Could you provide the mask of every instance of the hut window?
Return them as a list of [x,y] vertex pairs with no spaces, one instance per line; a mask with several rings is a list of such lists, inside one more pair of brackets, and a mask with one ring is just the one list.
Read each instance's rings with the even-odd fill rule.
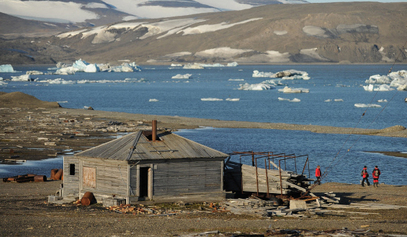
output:
[[75,164],[70,164],[69,166],[70,170],[69,168],[70,172],[70,175],[75,175]]

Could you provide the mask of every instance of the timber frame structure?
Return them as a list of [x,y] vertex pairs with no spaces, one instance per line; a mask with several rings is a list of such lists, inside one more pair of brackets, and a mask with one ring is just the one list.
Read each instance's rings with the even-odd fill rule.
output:
[[[280,153],[247,151],[245,152],[232,152],[225,162],[224,178],[226,191],[231,191],[237,194],[244,195],[252,195],[269,198],[273,196],[277,196],[281,198],[294,197],[298,197],[306,193],[313,179],[309,179],[304,173],[308,170],[308,177],[310,177],[309,159],[308,155],[300,155]],[[306,159],[301,166],[297,165],[299,159]],[[295,171],[286,171],[288,163]],[[301,173],[296,171],[301,168]],[[264,167],[262,163],[264,159]]]

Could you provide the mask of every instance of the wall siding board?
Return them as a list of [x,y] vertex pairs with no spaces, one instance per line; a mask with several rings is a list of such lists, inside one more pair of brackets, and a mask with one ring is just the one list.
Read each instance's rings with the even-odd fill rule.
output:
[[[63,195],[64,197],[69,196],[78,196],[79,192],[79,160],[74,156],[64,156],[63,160],[63,168],[65,175],[64,173],[63,187],[64,187],[63,191]],[[74,164],[75,166],[75,175],[70,175],[69,172],[70,168],[70,164]]]

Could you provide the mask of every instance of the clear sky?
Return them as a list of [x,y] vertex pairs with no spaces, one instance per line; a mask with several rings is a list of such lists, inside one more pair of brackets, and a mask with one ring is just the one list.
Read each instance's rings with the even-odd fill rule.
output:
[[319,3],[336,2],[385,2],[407,2],[407,0],[307,0],[308,2],[313,3]]

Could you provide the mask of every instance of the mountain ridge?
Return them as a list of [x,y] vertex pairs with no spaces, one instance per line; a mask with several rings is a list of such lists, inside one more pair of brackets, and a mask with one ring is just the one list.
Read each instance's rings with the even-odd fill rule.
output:
[[[133,61],[139,64],[160,64],[183,63],[216,63],[237,62],[242,64],[257,63],[267,64],[308,63],[407,63],[406,50],[403,46],[407,37],[407,24],[404,15],[407,10],[407,3],[323,3],[319,4],[269,5],[244,10],[202,14],[158,19],[147,19],[114,23],[108,25],[67,32],[44,38],[30,39],[23,38],[12,40],[0,40],[1,55],[0,63],[16,63],[20,64],[70,62],[80,58],[93,63],[106,63],[117,64],[119,60]],[[20,51],[26,52],[29,57]]]

